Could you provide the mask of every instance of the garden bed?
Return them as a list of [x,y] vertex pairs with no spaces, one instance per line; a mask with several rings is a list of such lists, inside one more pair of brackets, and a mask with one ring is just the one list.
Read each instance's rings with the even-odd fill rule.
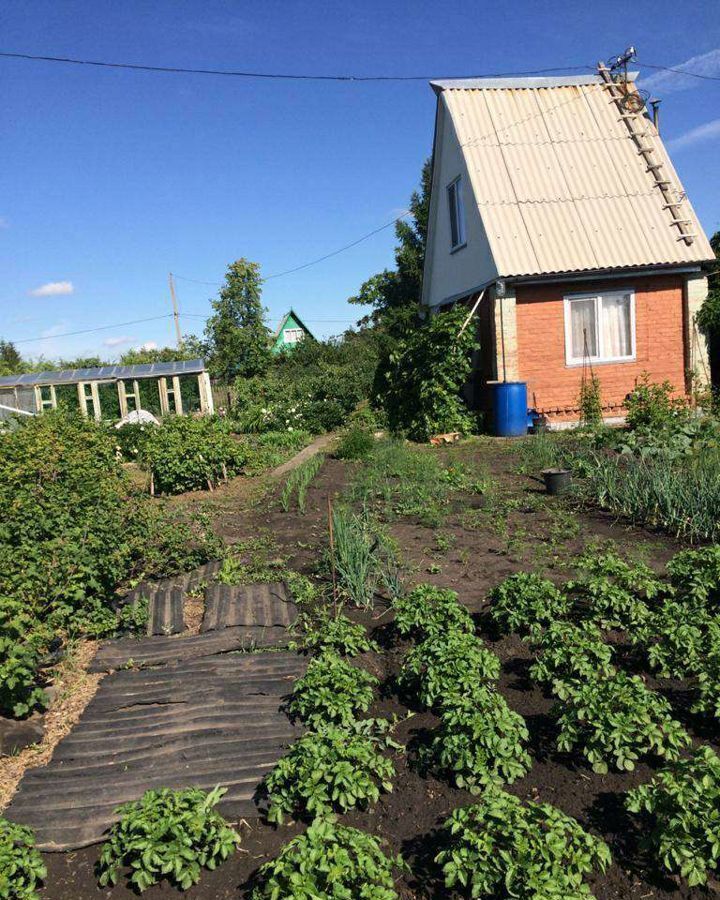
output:
[[[453,589],[473,615],[478,634],[503,663],[498,688],[511,708],[526,718],[533,767],[505,790],[523,799],[550,803],[577,819],[585,829],[606,839],[614,860],[607,873],[587,878],[596,900],[700,900],[710,894],[664,873],[653,858],[640,849],[641,821],[625,811],[622,794],[652,777],[655,767],[641,761],[632,773],[595,774],[579,755],[556,752],[557,723],[550,712],[554,701],[529,680],[530,649],[517,635],[501,636],[487,613],[488,594],[506,575],[535,569],[557,581],[574,576],[573,560],[592,540],[614,540],[622,550],[630,549],[658,571],[680,547],[673,539],[626,527],[606,515],[578,511],[567,501],[546,497],[538,481],[517,474],[516,444],[481,439],[436,451],[447,464],[462,464],[475,474],[473,483],[451,489],[439,500],[428,484],[398,512],[380,515],[397,548],[408,583],[426,582]],[[341,821],[385,839],[392,851],[402,853],[412,869],[396,885],[403,898],[449,897],[433,861],[438,845],[438,827],[454,809],[478,800],[441,779],[418,773],[412,748],[407,754],[393,754],[396,766],[393,788],[366,811],[347,813]],[[265,498],[247,508],[222,502],[222,496],[215,496],[207,511],[217,514],[215,525],[227,540],[251,543],[257,554],[271,560],[281,558],[288,567],[307,573],[315,573],[327,543],[328,500],[347,496],[362,464],[328,459],[308,488],[304,515],[291,503],[287,512]],[[411,748],[426,742],[440,721],[432,712],[406,706],[394,686],[402,659],[411,644],[397,636],[388,605],[379,599],[371,611],[348,611],[351,618],[364,624],[381,649],[360,655],[358,663],[381,679],[381,690],[369,714],[402,718],[393,737]],[[203,872],[200,882],[185,893],[189,898],[246,896],[252,875],[302,828],[295,823],[274,827],[253,820],[240,826],[243,838],[241,849],[214,872]],[[663,693],[694,740],[720,750],[715,720],[690,714],[688,682],[649,677],[618,631],[612,633],[620,668],[645,675],[649,687]],[[70,854],[45,854],[48,874],[44,896],[65,900],[108,896],[96,886],[93,868],[99,850],[92,848]],[[167,896],[173,892],[165,885],[147,890],[148,898]],[[135,896],[120,884],[111,894],[118,898]]]

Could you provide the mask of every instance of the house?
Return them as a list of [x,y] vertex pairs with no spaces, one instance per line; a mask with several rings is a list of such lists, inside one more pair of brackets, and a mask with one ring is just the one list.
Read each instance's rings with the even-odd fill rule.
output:
[[706,347],[693,319],[707,293],[706,270],[716,259],[655,128],[634,86],[635,74],[619,80],[601,65],[597,75],[573,77],[451,80],[430,82],[437,98],[430,209],[422,301],[433,313],[459,301],[476,310],[480,347],[468,399],[475,408],[487,409],[492,381],[526,381],[529,404],[557,427],[577,420],[581,378],[591,370],[600,378],[604,418],[621,419],[624,399],[644,371],[656,382],[668,380],[681,392],[710,379]]
[[304,324],[296,313],[291,308],[284,316],[274,336],[272,346],[272,352],[277,353],[293,347],[299,342],[307,337],[314,338],[311,332]]
[[209,377],[202,359],[125,366],[113,365],[90,368],[29,373],[0,377],[0,419],[19,414],[33,415],[60,406],[79,411],[99,421],[105,419],[122,419],[132,412],[142,410],[158,415],[193,413],[212,414],[214,410],[212,392]]

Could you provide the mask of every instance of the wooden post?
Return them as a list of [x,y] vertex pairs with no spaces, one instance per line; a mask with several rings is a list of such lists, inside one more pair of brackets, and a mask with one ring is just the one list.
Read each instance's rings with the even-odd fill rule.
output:
[[120,412],[120,417],[121,419],[126,417],[128,413],[127,398],[124,380],[119,380],[117,383]]
[[77,387],[79,407],[81,412],[84,416],[88,416],[87,402],[87,398],[85,392],[85,382],[78,382]]
[[96,421],[100,421],[102,417],[100,400],[99,395],[98,382],[91,382],[91,396],[93,407],[93,413]]
[[173,315],[175,327],[177,344],[178,349],[180,349],[182,345],[182,338],[179,320],[179,315],[176,295],[173,274],[169,273],[168,277],[172,303],[173,309]]
[[139,411],[141,408],[141,400],[140,389],[138,380],[133,380],[133,389],[135,401],[135,409]]
[[159,391],[161,415],[164,416],[169,414],[169,400],[168,395],[167,380],[164,376],[158,379],[158,387]]
[[183,404],[179,376],[173,376],[173,396],[176,415],[183,415]]

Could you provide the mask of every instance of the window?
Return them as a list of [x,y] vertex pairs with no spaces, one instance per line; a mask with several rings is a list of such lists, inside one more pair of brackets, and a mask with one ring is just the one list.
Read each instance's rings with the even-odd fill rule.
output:
[[462,181],[460,175],[447,187],[450,219],[451,241],[451,250],[458,249],[466,244],[464,212],[462,196]]
[[632,291],[616,291],[598,295],[590,294],[565,296],[565,340],[567,365],[579,365],[585,361],[596,362],[625,361],[635,359],[635,312],[634,295]]
[[299,328],[289,328],[284,330],[284,341],[287,343],[296,343],[302,340],[304,336],[303,329]]

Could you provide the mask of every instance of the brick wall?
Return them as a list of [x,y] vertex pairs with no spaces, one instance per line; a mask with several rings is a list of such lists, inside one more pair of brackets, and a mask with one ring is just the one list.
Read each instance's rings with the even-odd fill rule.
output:
[[623,400],[641,374],[647,370],[652,381],[670,380],[680,394],[684,390],[685,374],[683,322],[683,276],[670,274],[615,281],[549,283],[540,285],[516,285],[517,335],[520,379],[528,382],[528,402],[551,419],[577,419],[577,403],[583,367],[567,367],[565,361],[564,296],[573,293],[630,288],[635,290],[636,318],[636,361],[624,363],[594,364],[593,369],[600,380],[603,405],[607,418],[624,414]]

